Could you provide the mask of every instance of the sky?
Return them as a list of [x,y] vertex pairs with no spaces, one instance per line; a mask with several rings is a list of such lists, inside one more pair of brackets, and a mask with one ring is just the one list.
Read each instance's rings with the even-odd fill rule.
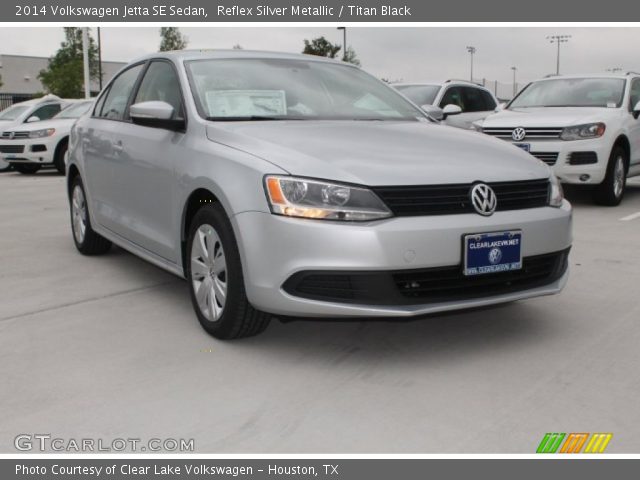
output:
[[[568,43],[561,45],[561,73],[596,73],[619,67],[628,70],[640,71],[640,58],[637,47],[640,41],[640,28],[588,27],[584,28],[508,27],[348,27],[347,42],[356,52],[364,69],[381,78],[407,82],[456,78],[468,79],[470,71],[470,57],[466,50],[468,44],[477,48],[474,58],[474,78],[500,81],[505,84],[512,84],[513,66],[517,67],[517,82],[522,83],[556,71],[556,47],[545,38],[550,35],[563,34],[572,36]],[[189,40],[189,48],[230,48],[237,44],[247,49],[299,52],[303,49],[303,40],[323,35],[334,43],[342,44],[342,32],[331,25],[320,27],[204,27],[180,28]],[[126,61],[157,50],[160,40],[158,27],[101,27],[103,60]],[[62,27],[0,27],[0,53],[45,56],[53,55],[63,39]]]

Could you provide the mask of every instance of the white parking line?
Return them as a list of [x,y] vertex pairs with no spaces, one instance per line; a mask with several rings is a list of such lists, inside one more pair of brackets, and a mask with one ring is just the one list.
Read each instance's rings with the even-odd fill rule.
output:
[[638,219],[640,218],[640,212],[639,212],[620,218],[620,221],[629,221],[633,220]]

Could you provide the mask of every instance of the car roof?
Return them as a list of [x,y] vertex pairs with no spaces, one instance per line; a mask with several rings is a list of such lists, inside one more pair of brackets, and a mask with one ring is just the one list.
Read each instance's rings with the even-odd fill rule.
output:
[[159,52],[145,55],[136,59],[132,63],[138,62],[154,58],[166,58],[181,61],[212,59],[284,59],[313,61],[331,63],[351,66],[357,68],[355,65],[335,59],[307,54],[266,51],[235,49],[195,49],[191,50],[180,50],[165,52]]
[[590,73],[582,74],[551,75],[534,81],[550,81],[560,79],[584,79],[588,78],[601,79],[605,79],[609,78],[614,79],[625,79],[636,76],[640,76],[640,74],[632,72],[626,73],[596,73],[588,74]]
[[475,87],[483,89],[490,91],[487,87],[477,83],[468,80],[458,79],[444,79],[446,80],[430,81],[402,82],[393,83],[392,86],[396,87],[401,86],[438,86],[440,87],[448,85],[457,85],[457,84]]

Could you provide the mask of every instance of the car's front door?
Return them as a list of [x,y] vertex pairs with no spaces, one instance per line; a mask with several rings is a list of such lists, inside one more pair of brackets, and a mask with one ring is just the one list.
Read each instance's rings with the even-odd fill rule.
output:
[[631,156],[630,160],[631,166],[638,171],[633,173],[640,173],[640,117],[636,119],[633,115],[633,110],[640,100],[640,78],[636,78],[632,80],[631,87],[629,107],[629,111],[631,115],[629,119],[629,133],[631,148]]
[[[124,121],[113,131],[113,140],[118,150],[118,158],[114,165],[114,173],[122,193],[120,203],[122,223],[119,227],[123,236],[152,253],[177,264],[179,258],[178,237],[180,213],[173,210],[176,185],[174,164],[184,157],[184,132],[138,125],[130,121],[127,113]],[[182,92],[176,70],[171,62],[164,60],[153,60],[149,64],[130,103],[133,104],[150,101],[163,101],[173,106],[173,119],[185,118]]]
[[118,234],[124,233],[121,226],[127,220],[123,218],[122,199],[127,193],[121,182],[122,170],[119,166],[121,162],[120,152],[114,143],[113,134],[125,121],[126,108],[137,81],[145,65],[140,63],[129,68],[118,75],[99,99],[90,120],[78,131],[84,160],[85,182],[91,202],[93,219],[100,225]]

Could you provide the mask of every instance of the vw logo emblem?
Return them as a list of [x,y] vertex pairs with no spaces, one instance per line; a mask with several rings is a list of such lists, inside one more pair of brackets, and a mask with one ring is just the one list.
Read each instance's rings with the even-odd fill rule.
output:
[[488,257],[489,262],[494,265],[498,263],[499,263],[502,258],[502,253],[500,249],[498,248],[494,248],[490,250]]
[[514,129],[512,133],[512,139],[515,141],[521,141],[525,139],[526,135],[526,131],[523,127],[519,127],[515,129]]
[[473,206],[477,213],[484,216],[489,216],[493,214],[497,206],[497,198],[495,193],[491,187],[483,183],[478,183],[473,186],[470,191],[470,198]]
[[10,132],[9,137],[10,139],[14,139],[15,135],[15,132],[11,131],[13,132]]

